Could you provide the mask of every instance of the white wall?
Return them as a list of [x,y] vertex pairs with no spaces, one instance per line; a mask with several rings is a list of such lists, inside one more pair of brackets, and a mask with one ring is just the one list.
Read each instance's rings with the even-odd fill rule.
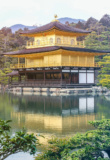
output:
[[87,83],[94,83],[94,73],[87,73]]
[[84,83],[84,84],[88,83],[86,84],[93,83],[94,83],[94,72],[92,73],[93,72],[87,73],[89,72],[85,73],[80,73],[79,71],[79,84]]
[[86,83],[86,73],[79,73],[79,83]]

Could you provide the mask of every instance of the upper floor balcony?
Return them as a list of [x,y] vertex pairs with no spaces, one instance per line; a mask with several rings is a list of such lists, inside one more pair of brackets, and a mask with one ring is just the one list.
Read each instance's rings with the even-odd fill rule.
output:
[[67,62],[63,63],[59,63],[55,62],[54,63],[42,64],[44,63],[34,64],[27,64],[27,65],[24,63],[15,64],[11,64],[10,67],[12,69],[19,69],[23,68],[21,69],[26,68],[33,68],[48,67],[66,67],[64,66],[73,67],[100,67],[98,63],[88,63],[90,64],[86,63],[80,63],[82,62],[76,63],[77,62],[71,63],[65,63]]
[[59,37],[55,42],[51,37],[50,40],[43,40],[45,41],[41,40],[33,41],[34,42],[27,41],[26,47],[27,49],[32,48],[36,48],[50,46],[64,46],[69,47],[84,48],[85,47],[84,42],[85,41],[74,41],[74,39],[72,39],[67,41],[61,40]]

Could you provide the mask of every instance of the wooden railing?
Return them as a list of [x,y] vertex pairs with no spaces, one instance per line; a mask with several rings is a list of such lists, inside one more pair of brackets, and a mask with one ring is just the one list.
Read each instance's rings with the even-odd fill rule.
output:
[[39,65],[35,64],[33,64],[25,65],[24,63],[20,64],[22,63],[18,64],[11,64],[10,67],[12,69],[26,68],[30,68],[45,67],[59,67],[66,66],[70,67],[68,66],[75,67],[101,67],[97,64],[99,63],[88,63],[90,64],[82,63],[74,63],[76,62],[70,63],[57,63],[53,62],[55,63],[43,64],[37,64]]
[[24,68],[25,68],[25,64],[23,63],[19,63],[21,64],[11,64],[10,67],[11,69]]
[[[39,87],[39,89],[42,88],[51,88],[49,87],[53,88],[59,88],[59,87],[66,88],[72,88],[70,87],[74,88],[72,87],[77,88],[75,87],[79,88],[83,88],[85,87],[89,88],[95,84],[74,84],[69,82],[69,80],[62,80],[58,79],[60,80],[44,80],[46,81],[42,80],[34,80],[26,81],[16,82],[12,82],[8,84],[9,88],[16,87],[23,87],[21,88],[26,87],[32,87],[32,89],[35,87]],[[58,90],[56,89],[56,93]]]
[[61,87],[61,85],[64,85],[70,83],[63,80],[61,82],[60,78],[59,80],[44,80],[46,81],[42,80],[28,80],[19,82],[15,81],[17,82],[12,82],[9,84],[11,88],[12,87],[17,87],[15,86],[20,87]]
[[62,40],[60,44],[55,42],[51,43],[49,42],[51,41],[40,41],[40,42],[38,45],[37,42],[30,42],[28,41],[26,45],[26,48],[36,48],[48,46],[63,46],[61,45],[65,46],[72,47],[84,48],[85,47],[84,42],[85,41],[77,41],[77,44],[72,45],[71,42],[71,41],[67,43],[68,42],[63,41]]

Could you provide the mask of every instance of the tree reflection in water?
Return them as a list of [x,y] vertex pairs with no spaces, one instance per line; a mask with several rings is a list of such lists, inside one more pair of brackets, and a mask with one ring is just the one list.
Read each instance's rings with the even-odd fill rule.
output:
[[33,132],[38,133],[47,134],[50,136],[52,134],[60,136],[66,135],[73,134],[77,132],[84,132],[91,129],[91,125],[88,124],[88,121],[93,120],[102,119],[103,117],[108,118],[109,118],[110,113],[109,108],[109,100],[108,100],[103,96],[94,96],[90,95],[86,96],[76,95],[78,96],[58,96],[26,95],[22,95],[7,94],[3,95],[0,95],[0,118],[5,119],[12,119],[12,125],[13,131],[16,131],[22,128],[23,126],[26,127],[28,132]]

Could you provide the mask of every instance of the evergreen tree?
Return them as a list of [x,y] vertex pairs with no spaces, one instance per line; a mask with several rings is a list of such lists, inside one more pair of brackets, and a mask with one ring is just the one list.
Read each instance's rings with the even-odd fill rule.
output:
[[99,73],[98,80],[99,78],[99,84],[106,87],[110,88],[110,55],[104,57],[103,58],[101,61],[100,63],[99,61],[99,65],[101,65],[101,69]]

